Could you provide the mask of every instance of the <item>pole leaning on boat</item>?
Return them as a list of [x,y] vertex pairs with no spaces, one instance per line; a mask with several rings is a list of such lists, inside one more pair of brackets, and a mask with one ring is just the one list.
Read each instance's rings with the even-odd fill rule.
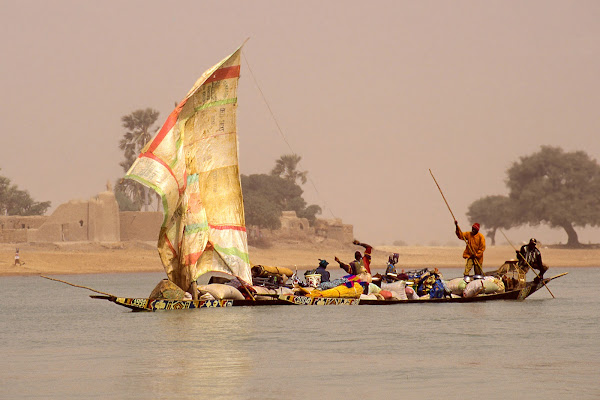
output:
[[[539,279],[549,292],[554,299],[555,297],[548,287],[544,281],[537,273],[525,258],[523,258],[523,259],[534,273],[538,279]],[[518,252],[515,247],[508,238],[502,230],[500,230],[500,231],[507,241],[515,251],[515,252],[519,253]]]

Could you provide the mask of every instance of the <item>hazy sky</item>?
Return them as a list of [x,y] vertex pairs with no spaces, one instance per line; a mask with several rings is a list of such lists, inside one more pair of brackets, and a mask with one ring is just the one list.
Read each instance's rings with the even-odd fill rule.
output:
[[[426,1],[235,1],[0,1],[1,84],[0,105],[0,172],[39,201],[51,200],[54,208],[65,201],[92,197],[123,175],[118,141],[123,136],[120,117],[142,107],[160,110],[159,126],[204,70],[223,58],[249,37],[243,52],[291,148],[302,157],[302,167],[313,181],[304,186],[306,200],[324,207],[323,217],[337,217],[354,226],[357,239],[374,244],[402,240],[407,243],[440,244],[456,241],[451,217],[428,171],[431,167],[463,229],[469,228],[465,212],[474,199],[493,194],[507,194],[504,171],[516,160],[539,150],[541,145],[559,146],[568,151],[583,150],[596,160],[600,154],[600,1]],[[238,99],[241,173],[268,173],[278,156],[289,152],[243,60]],[[567,241],[563,231],[534,228],[507,231],[516,243],[535,235],[543,241]],[[600,241],[598,228],[579,230],[581,242]]]

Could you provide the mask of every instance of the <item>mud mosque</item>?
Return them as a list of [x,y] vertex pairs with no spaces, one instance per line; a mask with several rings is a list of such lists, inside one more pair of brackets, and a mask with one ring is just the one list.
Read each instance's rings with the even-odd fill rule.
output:
[[[148,212],[142,211],[120,211],[113,191],[108,185],[107,190],[88,200],[72,200],[58,206],[50,216],[0,216],[0,243],[43,243],[66,242],[91,242],[156,241],[163,218],[163,213],[159,211]],[[312,228],[307,219],[297,217],[295,211],[285,211],[281,217],[281,228],[274,231],[248,227],[249,239],[259,236],[269,239],[280,238],[316,241],[331,240],[349,243],[353,240],[353,226],[342,223],[341,219],[318,219]]]

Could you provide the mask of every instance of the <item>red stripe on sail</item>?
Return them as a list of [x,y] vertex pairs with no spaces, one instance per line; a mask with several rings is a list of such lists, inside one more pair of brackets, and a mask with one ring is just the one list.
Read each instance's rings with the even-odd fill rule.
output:
[[202,252],[198,252],[185,255],[184,260],[185,265],[192,265],[196,264],[203,252],[201,251]]
[[214,72],[205,82],[205,84],[225,79],[236,78],[240,76],[240,64],[235,66],[221,68]]
[[[141,154],[140,154],[139,158],[146,157],[154,160],[162,165],[170,174],[175,180],[178,186],[178,190],[180,194],[185,190],[185,186],[181,187],[178,180],[173,171],[163,160],[159,158],[154,154],[149,151],[146,152]],[[184,179],[184,182],[186,182],[186,179]]]
[[165,241],[167,245],[171,250],[175,258],[178,258],[178,254],[176,250],[170,241],[166,233],[164,235]]
[[215,225],[209,224],[209,227],[213,229],[222,230],[233,230],[246,231],[246,227],[242,226],[230,225]]
[[187,98],[180,102],[177,106],[171,113],[163,125],[161,129],[154,139],[149,148],[147,152],[153,152],[158,146],[162,141],[168,132],[172,129],[176,122],[183,107],[187,101]]

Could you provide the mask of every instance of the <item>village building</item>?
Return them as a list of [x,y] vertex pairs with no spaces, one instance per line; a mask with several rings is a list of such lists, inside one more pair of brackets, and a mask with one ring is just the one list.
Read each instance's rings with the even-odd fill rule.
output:
[[[114,193],[109,189],[88,200],[72,200],[62,204],[49,216],[0,216],[0,243],[43,243],[66,242],[102,242],[139,241],[156,241],[163,219],[163,213],[159,211],[150,212],[140,211],[120,211]],[[247,227],[249,241],[263,236],[267,240],[284,239],[320,242],[327,239],[347,243],[353,241],[353,225],[342,224],[342,219],[318,219],[312,227],[306,218],[299,218],[294,211],[283,211],[281,218],[281,228],[277,230],[260,229],[252,226]]]

